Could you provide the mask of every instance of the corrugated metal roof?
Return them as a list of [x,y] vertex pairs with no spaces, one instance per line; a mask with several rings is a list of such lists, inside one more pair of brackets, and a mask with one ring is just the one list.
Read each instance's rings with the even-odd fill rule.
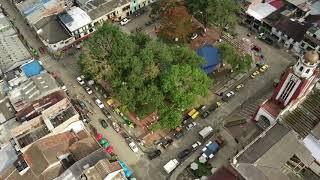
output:
[[298,106],[295,110],[289,113],[284,115],[285,116],[281,118],[284,123],[290,127],[296,132],[303,138],[307,136],[311,131],[320,121],[320,91],[315,91],[315,92],[309,95],[304,102]]

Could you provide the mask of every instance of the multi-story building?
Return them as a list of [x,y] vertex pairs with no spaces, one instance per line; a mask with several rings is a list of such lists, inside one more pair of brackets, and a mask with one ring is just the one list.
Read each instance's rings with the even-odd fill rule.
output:
[[97,27],[106,21],[119,21],[155,1],[156,0],[75,0],[74,2],[69,0],[49,0],[45,1],[29,0],[22,1],[19,1],[16,5],[20,12],[26,19],[26,20],[35,31],[40,39],[48,49],[49,51],[54,52],[67,49],[84,40],[92,33],[96,31]]
[[[106,159],[110,157],[94,138],[88,132],[82,123],[74,122],[76,123],[70,125],[70,127],[67,131],[52,135],[36,141],[24,151],[20,153],[15,163],[10,167],[1,172],[0,179],[14,180],[19,179],[35,180],[40,179],[82,179],[83,177],[87,177],[95,179],[114,179],[115,175],[122,177],[123,170],[117,161],[112,163],[111,163]],[[126,180],[125,175],[122,179]],[[82,174],[87,175],[82,177]]]
[[320,53],[319,48],[320,42],[317,37],[317,32],[319,28],[319,19],[320,13],[319,8],[320,2],[316,0],[270,0],[268,1],[254,1],[248,8],[246,12],[247,17],[245,22],[249,22],[251,29],[265,33],[273,42],[283,46],[288,49],[291,49],[296,55],[302,54],[306,51],[310,50],[314,50]]
[[256,121],[262,126],[260,127],[266,128],[271,125],[275,123],[282,111],[286,109],[295,109],[298,104],[310,93],[312,88],[313,88],[318,80],[319,69],[317,67],[319,60],[319,56],[317,52],[313,51],[308,51],[295,65],[288,68],[283,74],[280,81],[272,95],[269,99],[262,103],[255,116],[254,119]]
[[[20,39],[16,31],[10,22],[4,14],[3,15],[0,9],[0,75],[9,71],[23,64],[31,59],[31,56],[28,50],[24,45]],[[19,51],[16,50],[18,49]]]
[[47,72],[43,72],[28,79],[12,89],[8,94],[8,96],[15,110],[19,112],[20,111],[31,104],[36,100],[40,99],[45,96],[53,92],[60,90],[54,78],[48,73]]
[[16,120],[22,123],[14,128],[10,130],[16,149],[23,151],[34,142],[44,137],[61,132],[72,123],[79,120],[79,115],[72,105],[64,91],[57,91],[35,101],[30,105],[26,107],[20,111],[16,114]]
[[263,180],[265,179],[286,180],[299,178],[306,179],[320,179],[320,113],[319,109],[320,99],[320,89],[317,85],[319,69],[316,68],[319,62],[319,56],[317,52],[313,51],[309,51],[293,66],[288,68],[282,76],[280,81],[271,97],[261,104],[253,120],[257,121],[257,125],[265,129],[262,133],[234,157],[232,165],[244,178],[250,180],[259,179]]

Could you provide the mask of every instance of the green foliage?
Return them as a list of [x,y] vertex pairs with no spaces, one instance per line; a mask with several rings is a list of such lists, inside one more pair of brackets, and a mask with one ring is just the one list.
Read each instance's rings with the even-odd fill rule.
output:
[[[188,8],[190,12],[191,12],[198,18],[204,22],[205,24],[210,23],[217,25],[222,28],[228,25],[232,28],[236,23],[237,21],[237,14],[240,10],[240,6],[237,0],[185,0]],[[200,15],[200,12],[202,12],[202,15]]]
[[200,163],[197,159],[196,163],[198,164],[198,169],[193,171],[194,175],[199,178],[203,176],[208,176],[212,175],[211,168],[212,170],[212,166],[208,163],[204,163],[206,164]]
[[223,43],[218,45],[219,50],[221,54],[222,58],[226,63],[230,65],[233,70],[237,72],[244,71],[246,71],[250,69],[252,61],[252,59],[250,55],[246,55],[245,57],[240,56],[236,49],[231,45],[226,43]]
[[125,109],[136,112],[141,119],[153,112],[158,112],[160,116],[160,121],[153,126],[156,128],[173,128],[179,125],[182,120],[182,110],[192,106],[197,96],[206,96],[209,86],[213,83],[199,67],[205,62],[191,50],[185,46],[179,47],[169,46],[159,41],[152,40],[144,34],[140,33],[129,35],[123,33],[120,29],[109,24],[104,24],[85,44],[80,57],[79,63],[82,73],[97,80],[102,80],[110,84],[112,88],[112,96],[119,100]]

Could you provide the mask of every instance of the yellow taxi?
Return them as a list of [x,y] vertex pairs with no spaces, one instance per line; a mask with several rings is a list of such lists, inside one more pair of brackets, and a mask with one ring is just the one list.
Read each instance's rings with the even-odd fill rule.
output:
[[254,74],[251,75],[252,80],[253,79],[261,73],[258,71],[256,71],[252,73]]
[[259,70],[261,72],[265,72],[267,69],[268,71],[269,65],[266,64],[262,66]]
[[195,119],[199,114],[199,113],[196,109],[192,109],[189,113],[188,111],[188,115],[193,119]]

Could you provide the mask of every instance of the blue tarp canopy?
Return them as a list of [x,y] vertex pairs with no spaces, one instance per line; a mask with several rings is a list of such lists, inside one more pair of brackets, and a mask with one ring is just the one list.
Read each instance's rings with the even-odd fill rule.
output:
[[28,78],[36,75],[40,74],[44,69],[40,62],[38,60],[34,60],[32,61],[27,63],[21,66],[22,71],[23,71]]
[[213,142],[207,146],[207,150],[204,152],[209,158],[210,154],[214,154],[218,151],[219,145],[215,142]]
[[221,60],[218,48],[216,48],[209,44],[206,44],[197,50],[197,54],[201,57],[207,62],[206,64],[202,66],[202,68],[207,74],[212,73],[216,66],[221,63]]

